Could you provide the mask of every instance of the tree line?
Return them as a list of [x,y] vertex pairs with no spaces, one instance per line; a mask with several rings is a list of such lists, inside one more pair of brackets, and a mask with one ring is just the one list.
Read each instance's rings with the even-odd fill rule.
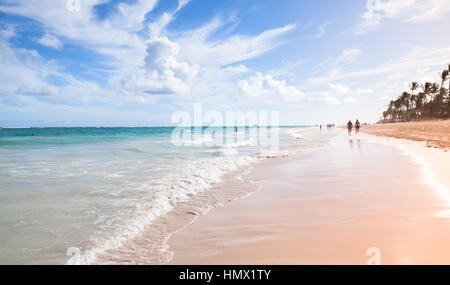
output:
[[[387,110],[383,111],[382,123],[407,121],[416,120],[439,119],[450,118],[450,96],[449,92],[450,88],[450,65],[440,73],[441,84],[431,82],[427,82],[422,85],[417,82],[412,82],[409,87],[409,90],[404,92],[395,100],[390,101]],[[448,88],[445,88],[447,79],[448,81]]]

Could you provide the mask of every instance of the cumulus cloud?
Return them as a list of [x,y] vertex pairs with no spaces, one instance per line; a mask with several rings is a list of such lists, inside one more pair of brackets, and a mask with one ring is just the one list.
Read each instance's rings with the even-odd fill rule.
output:
[[264,85],[265,77],[264,75],[258,72],[255,76],[251,76],[250,78],[246,80],[242,80],[238,82],[240,93],[250,97],[257,97],[266,93],[267,90],[264,89]]
[[298,101],[304,97],[304,94],[294,86],[290,86],[286,84],[285,80],[276,80],[274,79],[270,76],[266,76],[266,81],[268,86],[271,93],[282,97],[285,101],[292,102]]
[[132,78],[126,82],[125,87],[129,90],[133,90],[139,94],[164,94],[187,93],[190,87],[185,83],[186,78],[196,76],[199,70],[199,66],[194,63],[180,62],[177,57],[180,49],[179,45],[165,37],[158,37],[147,42],[147,47],[144,68],[139,75],[133,74]]
[[257,97],[263,95],[267,95],[275,97],[280,97],[286,101],[291,102],[298,101],[304,97],[304,94],[294,86],[287,85],[285,80],[278,80],[274,79],[271,75],[264,75],[261,73],[257,72],[256,75],[252,76],[246,80],[240,80],[238,83],[239,90],[241,94],[251,97]]
[[351,94],[364,94],[370,91],[367,89],[358,89],[354,90],[345,85],[338,83],[328,83],[328,90],[320,92],[318,99],[324,101],[329,104],[338,105],[342,103],[342,102],[351,104],[356,103],[356,99]]
[[[0,4],[0,12],[25,17],[40,23],[44,30],[44,35],[36,41],[45,46],[60,50],[67,41],[72,45],[79,45],[91,50],[99,57],[96,63],[104,65],[107,84],[102,88],[95,82],[75,80],[72,75],[56,64],[50,68],[44,58],[34,65],[24,61],[17,62],[10,70],[23,70],[28,74],[29,82],[5,84],[10,94],[34,95],[43,99],[53,96],[42,96],[48,84],[45,77],[51,74],[64,78],[68,85],[59,88],[60,99],[89,101],[96,97],[100,102],[112,94],[118,94],[115,98],[118,104],[122,101],[150,102],[160,95],[177,95],[181,98],[189,96],[205,97],[222,93],[224,98],[236,90],[236,82],[251,70],[240,62],[260,56],[285,43],[284,36],[295,28],[295,23],[261,31],[255,35],[235,34],[233,29],[237,21],[235,15],[227,19],[216,17],[202,26],[186,31],[171,32],[167,30],[168,24],[175,19],[178,12],[190,2],[186,0],[179,0],[176,8],[171,11],[165,12],[156,18],[149,19],[146,15],[155,8],[157,0],[138,0],[127,3],[119,3],[111,14],[101,19],[96,16],[96,5],[107,4],[106,0],[91,0],[81,1],[81,8],[79,12],[68,11],[65,1],[37,0],[17,0],[7,4]],[[294,86],[288,86],[285,82],[265,77],[265,87],[290,100],[300,97],[300,93]],[[219,39],[210,36],[220,29],[228,32]],[[11,32],[4,30],[3,38],[14,36]],[[32,50],[22,50],[23,54],[33,54]],[[19,49],[9,49],[12,53],[19,54]],[[90,86],[93,91],[87,91]],[[19,86],[32,86],[27,88]],[[6,57],[6,52],[1,55]]]

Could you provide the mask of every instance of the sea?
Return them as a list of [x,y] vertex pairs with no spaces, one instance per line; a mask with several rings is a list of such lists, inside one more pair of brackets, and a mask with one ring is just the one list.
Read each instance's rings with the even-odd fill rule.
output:
[[[114,250],[115,254],[114,262],[120,263],[122,253],[126,256],[126,242],[137,238],[151,227],[155,220],[170,214],[181,203],[185,203],[200,193],[209,191],[231,173],[243,173],[261,160],[288,154],[301,145],[306,146],[312,143],[318,128],[309,126],[266,128],[256,126],[233,128],[228,127],[202,128],[149,127],[79,128],[0,128],[0,264],[99,264],[98,256]],[[165,219],[166,225],[176,221]],[[128,263],[133,263],[128,256]]]

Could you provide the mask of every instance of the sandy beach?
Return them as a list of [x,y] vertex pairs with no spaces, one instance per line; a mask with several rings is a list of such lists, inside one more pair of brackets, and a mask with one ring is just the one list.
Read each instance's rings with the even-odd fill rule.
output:
[[450,120],[429,120],[431,121],[410,122],[396,123],[380,124],[363,126],[362,131],[369,134],[380,136],[384,136],[411,140],[425,142],[429,147],[450,148]]
[[[173,252],[172,264],[365,264],[374,260],[373,252],[381,264],[450,264],[450,202],[448,168],[450,153],[441,148],[427,148],[427,141],[443,148],[448,145],[448,133],[431,132],[432,136],[419,132],[414,136],[418,141],[393,138],[388,138],[394,129],[406,126],[416,129],[434,130],[434,122],[363,127],[363,131],[377,136],[362,133],[350,136],[343,129],[329,132],[330,140],[328,146],[302,151],[293,156],[268,159],[256,165],[245,178],[259,186],[260,190],[245,198],[214,209],[205,215],[198,216],[193,223],[172,235],[168,242],[169,250]],[[448,121],[444,121],[442,130],[448,127]],[[397,137],[406,137],[405,132]]]

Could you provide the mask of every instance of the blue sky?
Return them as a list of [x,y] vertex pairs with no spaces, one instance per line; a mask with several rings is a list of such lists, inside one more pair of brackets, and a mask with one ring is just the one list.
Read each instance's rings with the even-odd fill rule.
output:
[[146,126],[171,125],[171,114],[181,110],[192,110],[194,103],[203,103],[203,110],[228,111],[279,111],[281,124],[345,123],[349,119],[375,123],[389,101],[406,89],[412,80],[440,82],[438,74],[450,61],[450,39],[447,35],[450,24],[450,6],[446,0],[291,1],[287,0],[240,1],[180,0],[0,0],[0,127],[38,126]]

